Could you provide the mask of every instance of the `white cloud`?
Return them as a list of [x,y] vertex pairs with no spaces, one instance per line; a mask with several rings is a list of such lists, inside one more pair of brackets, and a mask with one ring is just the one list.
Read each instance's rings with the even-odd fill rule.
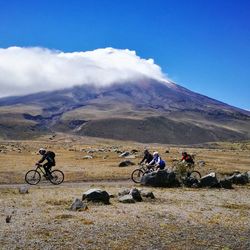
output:
[[122,83],[143,78],[150,78],[163,81],[168,82],[160,67],[154,63],[153,59],[144,59],[137,56],[135,51],[116,49],[110,48],[98,49],[91,51],[66,53],[59,51],[36,47],[27,48],[17,47],[11,47],[4,49],[0,49],[0,97],[14,95],[20,95],[44,91],[53,90],[71,87],[76,85],[89,84],[94,84],[98,86],[103,86],[115,83]]

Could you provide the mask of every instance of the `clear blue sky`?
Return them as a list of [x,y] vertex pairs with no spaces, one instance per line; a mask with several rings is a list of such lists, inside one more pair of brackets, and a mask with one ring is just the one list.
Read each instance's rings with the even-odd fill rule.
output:
[[147,58],[153,58],[157,64],[161,66],[163,71],[175,82],[192,90],[235,106],[250,110],[250,1],[238,0],[159,0],[55,0],[0,0],[0,47],[5,48],[11,46],[39,46],[67,51],[84,51],[99,48],[110,47],[135,50],[140,57]]

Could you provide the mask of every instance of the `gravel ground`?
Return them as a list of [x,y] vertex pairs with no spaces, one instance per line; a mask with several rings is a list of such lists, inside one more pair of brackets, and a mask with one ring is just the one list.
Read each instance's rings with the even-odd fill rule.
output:
[[[131,188],[133,183],[122,181],[111,182],[66,184],[57,187],[49,185],[43,185],[30,188],[29,194],[19,194],[17,186],[1,186],[0,191],[0,218],[1,222],[0,233],[0,249],[138,249],[237,249],[250,249],[250,186],[236,187],[232,190],[174,188],[170,189],[152,188],[142,188],[148,191],[153,191],[157,199],[148,199],[132,204],[123,204],[118,202],[117,197],[118,192],[126,188]],[[87,211],[73,212],[68,209],[75,198],[80,198],[85,191],[96,186],[114,195],[110,205],[105,205],[89,203]],[[6,215],[12,215],[10,223],[5,223]]]

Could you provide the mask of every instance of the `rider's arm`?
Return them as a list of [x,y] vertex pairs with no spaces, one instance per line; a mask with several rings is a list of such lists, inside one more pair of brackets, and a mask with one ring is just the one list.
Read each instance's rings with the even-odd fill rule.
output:
[[47,157],[45,153],[42,158],[38,161],[38,163],[42,163],[46,158]]
[[145,155],[144,157],[139,164],[141,164],[145,161],[146,157]]

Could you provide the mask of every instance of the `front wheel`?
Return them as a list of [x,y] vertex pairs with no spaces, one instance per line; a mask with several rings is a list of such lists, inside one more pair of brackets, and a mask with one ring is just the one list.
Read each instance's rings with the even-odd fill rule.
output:
[[144,174],[144,172],[140,169],[136,169],[132,172],[131,177],[131,179],[136,183],[140,183],[141,179],[141,178]]
[[49,179],[52,184],[57,185],[61,184],[64,180],[64,173],[62,171],[58,170],[53,170],[52,172],[51,170],[51,175]]
[[25,176],[25,180],[28,184],[33,185],[35,185],[39,183],[41,179],[41,177],[40,173],[36,170],[31,170],[27,172]]

